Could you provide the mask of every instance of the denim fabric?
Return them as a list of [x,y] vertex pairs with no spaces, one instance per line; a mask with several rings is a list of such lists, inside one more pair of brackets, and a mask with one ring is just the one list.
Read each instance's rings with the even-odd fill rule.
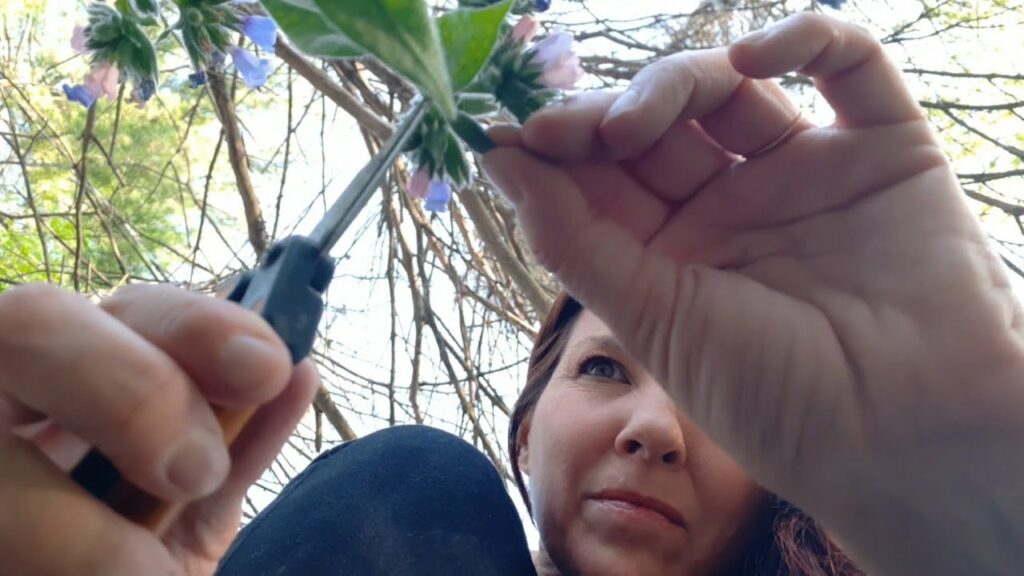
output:
[[311,576],[458,575],[531,576],[535,574],[521,521],[497,471],[484,455],[460,438],[427,426],[400,426],[383,430],[324,452],[286,486],[277,499],[242,530],[220,564],[217,576]]

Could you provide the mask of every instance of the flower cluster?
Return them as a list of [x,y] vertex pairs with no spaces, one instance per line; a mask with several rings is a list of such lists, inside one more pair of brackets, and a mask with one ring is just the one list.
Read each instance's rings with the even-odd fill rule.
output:
[[558,29],[552,31],[537,42],[533,40],[541,32],[541,26],[531,15],[525,14],[515,24],[507,38],[497,46],[491,58],[491,65],[483,72],[478,80],[480,90],[494,95],[497,100],[521,122],[556,98],[562,90],[573,88],[583,74],[579,58],[575,51],[572,33]]
[[[527,50],[527,59],[530,65],[539,67],[541,71],[539,83],[548,88],[565,90],[573,88],[583,74],[579,58],[573,49],[574,39],[571,33],[561,30],[556,30]],[[513,29],[512,38],[524,44],[530,43],[541,27],[539,23],[527,14],[522,17]]]
[[78,53],[88,57],[91,63],[90,70],[80,84],[73,85],[65,84],[61,86],[68,99],[89,108],[101,97],[116,98],[121,82],[132,80],[134,87],[130,97],[141,106],[155,93],[157,71],[155,50],[145,37],[137,18],[125,15],[103,3],[89,6],[89,19],[87,27],[75,26],[72,32],[71,47]]
[[251,88],[259,88],[265,84],[273,68],[270,59],[259,57],[250,50],[234,45],[230,32],[242,32],[260,51],[274,53],[279,28],[272,18],[254,13],[245,5],[255,4],[255,0],[235,0],[227,2],[194,5],[183,9],[181,17],[175,28],[180,29],[181,37],[192,62],[194,70],[188,77],[189,86],[196,88],[206,83],[206,67],[220,68],[230,54],[232,64],[245,84]]
[[[541,24],[527,12],[507,32],[507,36],[496,47],[488,65],[467,89],[456,97],[461,119],[469,119],[468,124],[476,125],[469,116],[484,114],[496,111],[498,105],[503,106],[521,121],[553,100],[561,90],[572,89],[583,74],[579,58],[575,52],[573,35],[563,30],[554,30],[539,41],[533,41],[541,32]],[[468,181],[468,168],[465,164],[463,146],[448,132],[453,128],[464,141],[472,143],[472,135],[460,130],[460,120],[450,127],[433,113],[425,119],[411,146],[416,169],[408,182],[407,191],[412,198],[424,201],[424,209],[434,212],[446,211],[452,195],[452,187]],[[550,2],[536,2],[534,7],[546,9]]]
[[[61,86],[69,100],[90,108],[100,97],[115,98],[121,82],[133,81],[134,86],[130,94],[130,100],[143,105],[154,95],[157,85],[156,49],[143,30],[143,26],[155,25],[159,3],[146,0],[118,4],[116,8],[101,2],[94,2],[88,7],[89,21],[87,26],[77,26],[73,29],[71,44],[74,50],[90,58],[91,69],[81,84]],[[279,30],[272,18],[256,13],[257,8],[248,8],[246,4],[255,4],[255,0],[233,0],[229,1],[179,3],[179,19],[157,42],[173,30],[179,33],[193,66],[193,72],[187,76],[188,84],[194,88],[204,85],[207,79],[207,67],[221,68],[229,53],[233,64],[244,82],[253,89],[263,86],[272,70],[271,61],[235,44],[232,35],[240,31],[262,51],[273,53]]]
[[[272,70],[271,62],[267,59],[258,57],[248,50],[235,46],[230,49],[230,53],[234,66],[245,83],[251,88],[258,88],[264,85]],[[278,27],[272,18],[258,15],[246,15],[242,21],[242,32],[247,37],[262,51],[273,53],[278,33]]]

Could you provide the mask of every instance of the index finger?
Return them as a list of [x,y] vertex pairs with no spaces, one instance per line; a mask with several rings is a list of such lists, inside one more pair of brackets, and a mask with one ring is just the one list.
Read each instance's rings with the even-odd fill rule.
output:
[[816,86],[835,111],[839,125],[850,127],[864,127],[913,121],[922,118],[922,112],[902,78],[899,70],[886,55],[881,44],[864,28],[815,13],[805,12],[786,18],[770,28],[749,35],[730,46],[729,56],[733,66],[740,72],[752,78],[767,78],[796,70],[814,78]]
[[800,119],[796,107],[774,81],[748,78],[734,68],[724,48],[690,51],[669,56],[647,66],[638,73],[627,90],[613,104],[600,122],[600,135],[614,157],[624,158],[642,155],[680,122],[695,122],[720,147],[732,153],[746,156],[764,148],[789,133],[810,127],[810,123]]

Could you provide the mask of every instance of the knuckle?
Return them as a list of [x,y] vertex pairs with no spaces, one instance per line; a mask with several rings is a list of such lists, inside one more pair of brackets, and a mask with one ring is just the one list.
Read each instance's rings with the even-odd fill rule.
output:
[[32,340],[36,337],[47,333],[66,320],[68,309],[81,297],[49,284],[40,283],[18,286],[0,295],[0,335],[14,335],[21,340]]
[[155,287],[150,285],[138,284],[130,284],[119,289],[100,303],[102,309],[115,316],[119,316],[134,305],[140,299],[144,299]]
[[237,323],[227,311],[222,306],[218,306],[219,302],[196,294],[182,299],[179,305],[165,310],[161,316],[160,326],[161,332],[169,338],[177,341],[188,342],[198,345],[211,345],[224,339],[229,331],[230,326]]
[[151,311],[172,302],[181,290],[172,286],[148,284],[133,284],[121,288],[101,302],[100,306],[113,316],[124,319],[139,311]]
[[637,72],[630,83],[630,89],[649,90],[648,86],[658,86],[663,83],[672,81],[685,70],[685,62],[690,56],[680,53],[676,53],[646,65]]
[[[118,438],[141,438],[149,436],[148,431],[157,428],[165,428],[170,424],[166,421],[181,410],[176,408],[186,404],[188,381],[183,372],[171,362],[158,359],[153,359],[142,363],[130,372],[134,382],[127,382],[120,386],[118,396],[108,404],[103,419],[110,424],[106,428],[116,434]],[[162,420],[162,426],[156,426],[154,420]],[[156,453],[147,456],[158,458]],[[150,446],[150,450],[160,447]]]
[[799,27],[812,26],[816,27],[821,26],[826,26],[831,27],[831,24],[838,21],[823,14],[811,11],[802,11],[790,16],[790,22]]
[[242,308],[234,303],[198,295],[192,295],[181,302],[181,306],[168,311],[164,319],[164,328],[168,338],[196,347],[202,346],[209,350],[219,350],[234,336],[243,335],[252,336],[278,348],[286,356],[286,351],[280,339],[268,324],[251,312]]
[[650,82],[660,82],[671,81],[679,76],[687,73],[694,63],[694,57],[688,53],[677,53],[670,56],[654,62],[646,66],[637,74],[637,78]]

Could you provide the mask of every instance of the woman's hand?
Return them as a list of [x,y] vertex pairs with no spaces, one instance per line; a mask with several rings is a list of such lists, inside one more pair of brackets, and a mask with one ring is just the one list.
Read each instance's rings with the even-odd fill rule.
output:
[[[494,133],[503,145],[484,157],[488,174],[513,202],[536,257],[601,318],[668,389],[678,403],[759,481],[805,508],[832,530],[870,574],[989,574],[1019,571],[1017,552],[1024,528],[1024,349],[1021,344],[1021,313],[1005,274],[964,201],[956,179],[922,113],[892,63],[864,29],[806,12],[721,50],[684,53],[647,66],[623,95],[586,94],[535,115],[522,130]],[[790,71],[808,74],[837,115],[833,126],[816,126],[802,118],[771,77]]]
[[[0,557],[3,574],[29,575],[211,575],[239,526],[243,494],[274,458],[315,394],[318,381],[313,365],[306,361],[293,370],[286,347],[264,321],[236,305],[168,287],[140,286],[123,289],[97,307],[75,294],[44,285],[19,287],[0,295]],[[87,450],[86,443],[99,447],[131,482],[167,500],[193,500],[163,541],[121,517],[80,489],[65,474]],[[207,401],[233,409],[265,403],[229,452]],[[46,417],[49,424],[33,425]]]

